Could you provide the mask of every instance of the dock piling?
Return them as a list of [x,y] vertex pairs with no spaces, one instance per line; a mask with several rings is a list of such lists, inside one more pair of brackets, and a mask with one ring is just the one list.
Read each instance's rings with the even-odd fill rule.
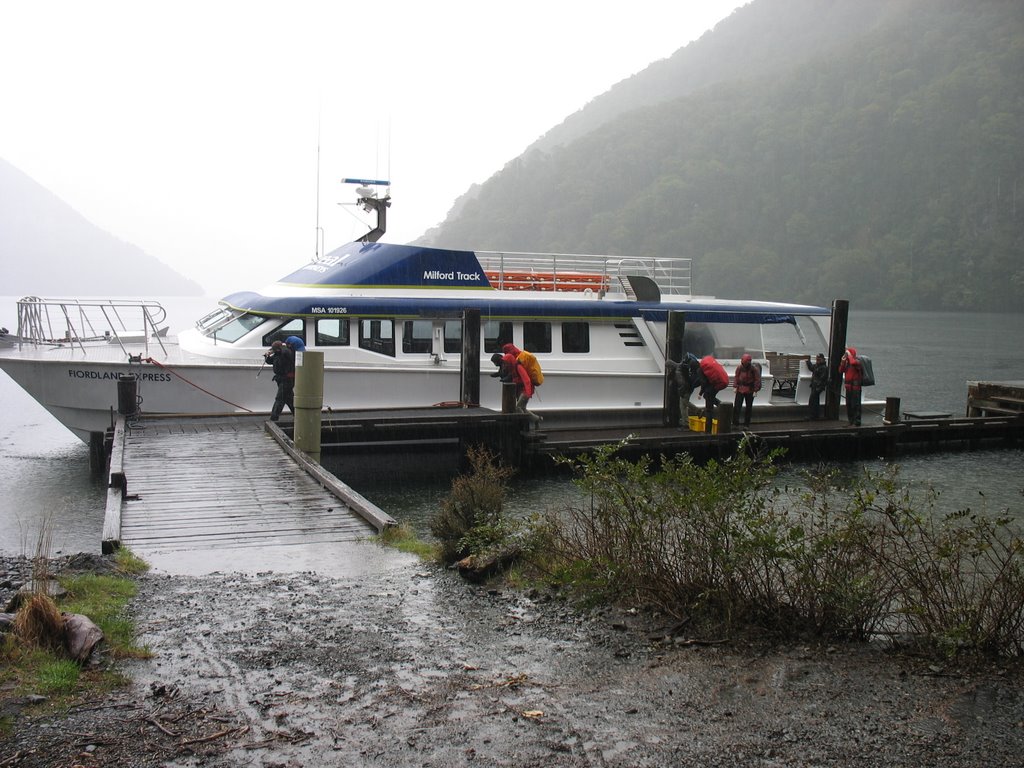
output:
[[324,359],[323,352],[306,351],[296,352],[296,377],[294,397],[295,417],[294,435],[296,447],[319,463],[321,451],[321,429],[323,398],[323,373]]

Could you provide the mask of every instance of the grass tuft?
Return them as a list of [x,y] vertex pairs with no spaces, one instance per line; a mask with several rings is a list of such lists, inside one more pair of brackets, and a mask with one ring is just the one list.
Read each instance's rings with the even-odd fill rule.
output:
[[401,551],[416,555],[424,560],[435,561],[439,559],[439,548],[436,544],[420,539],[414,530],[408,524],[402,524],[386,528],[379,534],[378,539],[381,544],[392,547]]
[[47,595],[36,593],[23,602],[15,617],[13,626],[15,636],[28,646],[59,652],[64,648],[63,621],[61,613],[53,599]]

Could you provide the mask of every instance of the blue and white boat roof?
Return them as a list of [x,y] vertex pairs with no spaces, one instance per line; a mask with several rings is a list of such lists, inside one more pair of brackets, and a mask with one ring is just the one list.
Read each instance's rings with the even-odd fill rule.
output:
[[484,318],[537,317],[570,319],[643,317],[650,320],[663,320],[669,310],[686,311],[688,320],[699,322],[794,323],[794,316],[829,316],[828,308],[773,302],[724,300],[665,294],[657,300],[636,300],[619,291],[505,290],[494,284],[495,269],[484,269],[480,255],[471,251],[371,242],[352,242],[310,262],[260,292],[240,292],[225,297],[221,303],[233,309],[272,316],[314,316],[347,315],[415,318],[456,316],[464,309],[478,309]]

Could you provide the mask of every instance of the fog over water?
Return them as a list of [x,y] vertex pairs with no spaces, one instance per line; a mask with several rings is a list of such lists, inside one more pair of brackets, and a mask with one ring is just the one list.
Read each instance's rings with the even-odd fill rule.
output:
[[[873,397],[900,396],[903,410],[942,410],[958,416],[965,411],[968,380],[1024,381],[1024,315],[864,312],[851,312],[848,341],[873,359],[877,382]],[[105,484],[90,477],[88,448],[0,372],[0,552],[10,555],[33,551],[42,521],[52,521],[54,552],[99,551],[105,500]],[[1024,518],[1024,452],[1017,449],[900,456],[898,462],[908,483],[937,487],[942,509],[1009,510],[1016,516]],[[338,468],[341,478],[400,521],[409,521],[420,531],[447,491],[454,467],[450,456],[434,451],[405,457],[342,459]],[[575,491],[563,477],[515,479],[508,506],[515,512],[537,510],[575,498]],[[215,302],[175,299],[168,301],[172,331],[185,327]],[[13,311],[13,299],[0,299],[0,311]],[[0,314],[0,323],[12,327],[7,314]],[[268,408],[274,393],[268,388]],[[882,467],[880,460],[867,466]]]

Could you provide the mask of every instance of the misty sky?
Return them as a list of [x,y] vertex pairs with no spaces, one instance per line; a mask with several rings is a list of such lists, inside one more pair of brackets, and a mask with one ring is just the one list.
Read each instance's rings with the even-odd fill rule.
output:
[[258,288],[299,267],[315,254],[319,131],[320,221],[327,251],[366,232],[369,218],[350,205],[355,194],[337,182],[345,175],[391,179],[393,199],[386,241],[407,242],[442,220],[456,198],[472,184],[486,180],[539,136],[615,84],[698,38],[746,0],[636,0],[626,3],[597,0],[387,0],[383,2],[197,2],[0,0],[0,156],[65,200],[88,219],[201,283],[213,295]]

